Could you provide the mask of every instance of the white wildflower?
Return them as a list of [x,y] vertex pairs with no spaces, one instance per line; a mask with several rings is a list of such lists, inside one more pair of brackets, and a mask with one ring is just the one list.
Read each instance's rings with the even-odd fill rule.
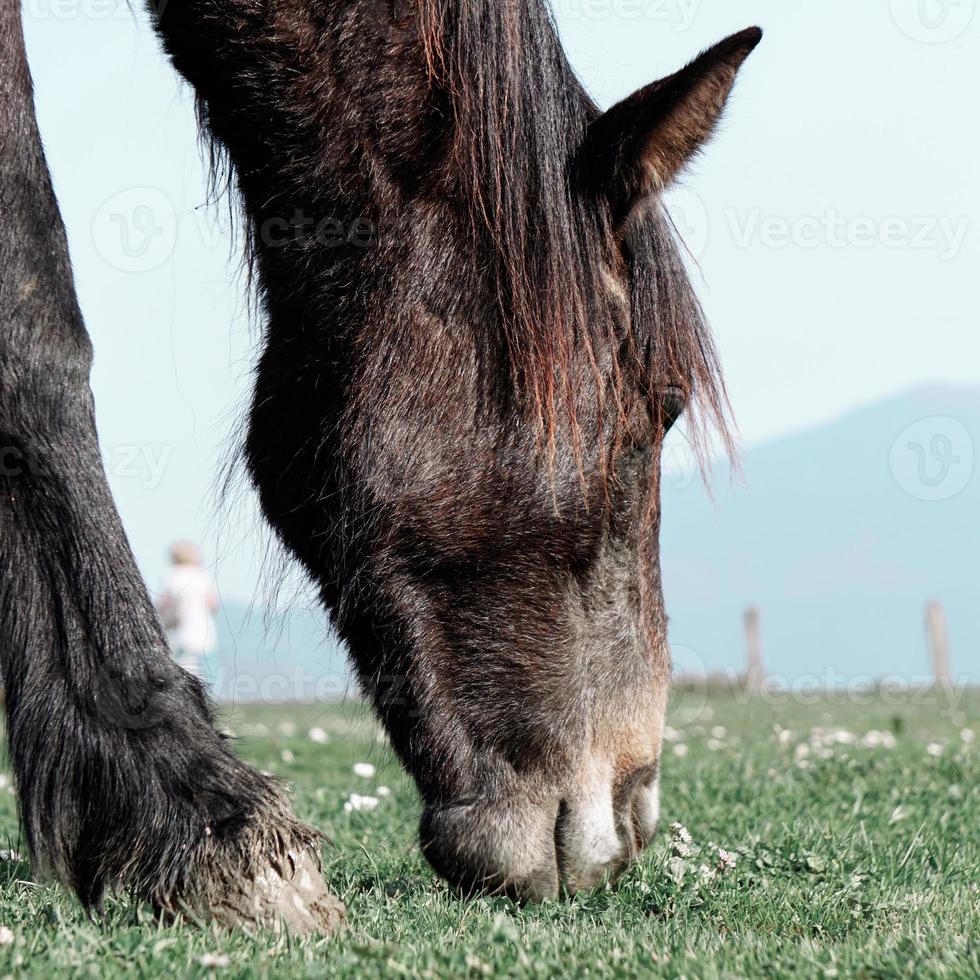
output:
[[230,957],[226,954],[207,953],[198,958],[198,962],[202,967],[215,969],[220,968],[227,968],[230,964]]
[[717,850],[718,859],[717,868],[719,872],[722,872],[735,869],[737,862],[737,855],[724,849],[719,847]]
[[687,745],[683,743],[678,743],[673,746],[673,754],[678,757],[682,758],[686,756],[689,750]]
[[896,740],[894,735],[890,732],[875,730],[871,730],[861,739],[860,744],[866,748],[879,748],[893,749],[896,745]]
[[927,751],[930,756],[937,758],[942,756],[944,752],[944,748],[941,744],[933,742],[927,746]]
[[693,843],[693,839],[687,828],[682,824],[678,822],[675,822],[670,825],[670,829],[674,837],[689,845]]
[[670,726],[665,726],[664,733],[664,741],[675,742],[680,740],[680,734],[677,730]]
[[719,751],[724,749],[724,744],[720,741],[714,738],[709,738],[705,744],[707,748],[711,751]]
[[5,849],[0,851],[0,861],[9,862],[23,861],[24,859],[21,853],[14,850]]
[[670,825],[670,829],[672,833],[671,842],[671,846],[675,854],[680,857],[688,857],[692,852],[693,839],[687,828],[679,822],[675,822]]
[[964,728],[960,733],[961,741],[966,744],[972,744],[975,740],[975,733],[972,729]]
[[777,734],[777,738],[780,745],[785,746],[791,742],[795,734],[790,729],[780,729]]
[[821,728],[813,728],[811,732],[809,741],[812,748],[827,748],[837,745],[847,745],[854,744],[857,740],[857,736],[848,730],[840,729],[827,732]]
[[292,763],[295,758],[294,753],[288,749],[284,749],[281,753],[281,757],[284,763]]
[[711,735],[716,739],[723,739],[727,736],[727,731],[725,727],[721,726],[716,726],[711,729]]
[[378,797],[385,798],[389,797],[393,794],[389,787],[382,785],[377,788],[375,792]]
[[369,779],[373,778],[376,772],[375,766],[369,763],[361,762],[353,765],[353,770],[354,774],[362,778]]
[[344,806],[344,811],[349,813],[356,811],[372,811],[377,808],[380,802],[378,798],[370,796],[363,796],[352,792]]
[[15,940],[15,935],[11,929],[5,926],[0,926],[0,946],[4,946],[12,944]]
[[852,732],[842,729],[827,731],[818,728],[812,730],[810,741],[812,746],[816,747],[820,746],[827,747],[831,747],[835,745],[846,745],[853,744],[857,741],[857,737]]
[[314,727],[309,730],[308,735],[310,740],[318,744],[326,744],[329,740],[329,734],[322,728],[318,727]]

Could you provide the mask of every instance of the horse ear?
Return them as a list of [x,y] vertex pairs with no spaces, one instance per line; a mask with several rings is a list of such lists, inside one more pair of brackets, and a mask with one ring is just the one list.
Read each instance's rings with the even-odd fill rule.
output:
[[733,87],[739,69],[762,38],[761,28],[751,28],[732,36],[706,51],[681,71],[641,89],[600,116],[588,128],[583,159],[588,173],[595,175],[596,188],[609,199],[617,224],[625,221],[636,205],[648,196],[666,189],[712,135]]

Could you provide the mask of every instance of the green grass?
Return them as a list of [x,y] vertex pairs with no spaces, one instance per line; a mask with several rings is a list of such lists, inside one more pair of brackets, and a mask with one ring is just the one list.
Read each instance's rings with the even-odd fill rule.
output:
[[[0,925],[13,930],[14,941],[0,947],[0,975],[77,976],[452,976],[881,977],[980,977],[976,924],[980,900],[980,694],[968,693],[955,713],[935,703],[831,703],[827,699],[777,706],[718,693],[676,697],[669,722],[678,732],[667,748],[663,786],[664,826],[679,820],[690,830],[696,849],[687,860],[674,855],[669,828],[662,831],[648,855],[616,885],[563,902],[522,909],[505,900],[460,901],[430,872],[415,844],[418,800],[368,716],[355,705],[263,707],[232,712],[228,718],[246,757],[292,783],[299,812],[331,837],[323,858],[329,884],[349,907],[349,927],[336,938],[292,942],[155,923],[145,910],[123,901],[110,902],[105,920],[92,922],[60,887],[36,881],[23,860],[0,860]],[[867,747],[814,736],[813,729],[890,733],[895,747]],[[0,791],[0,842],[19,849],[14,797],[5,789]],[[393,790],[373,812],[344,812],[348,793],[371,794],[382,783]],[[717,845],[737,854],[736,868],[712,877],[699,870],[717,864]],[[366,760],[379,767],[374,779],[355,776],[351,765]],[[226,958],[218,968],[201,965],[207,953]],[[978,743],[963,741],[963,728],[978,728]],[[312,727],[328,733],[326,745],[310,739]]]

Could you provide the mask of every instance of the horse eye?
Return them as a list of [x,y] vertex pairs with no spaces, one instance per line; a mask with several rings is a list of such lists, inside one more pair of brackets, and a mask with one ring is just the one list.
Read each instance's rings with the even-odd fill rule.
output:
[[687,405],[687,397],[684,391],[678,387],[668,387],[663,390],[661,401],[661,408],[665,434],[670,431],[683,413]]

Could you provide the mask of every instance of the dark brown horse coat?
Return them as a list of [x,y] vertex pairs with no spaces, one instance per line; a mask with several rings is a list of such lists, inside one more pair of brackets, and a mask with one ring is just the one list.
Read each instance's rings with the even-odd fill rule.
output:
[[[759,30],[734,35],[683,70],[601,114],[568,67],[544,0],[172,0],[157,12],[156,25],[174,64],[196,89],[203,125],[240,195],[266,325],[244,457],[269,521],[315,583],[399,754],[423,794],[422,847],[438,871],[462,886],[533,898],[584,887],[621,868],[650,839],[659,814],[657,774],[669,665],[657,546],[659,451],[665,431],[690,402],[723,428],[725,403],[714,352],[658,196],[710,135]],[[24,465],[19,475],[0,474],[3,560],[0,600],[12,748],[31,849],[89,902],[117,882],[167,908],[182,902],[234,921],[274,919],[294,888],[311,915],[297,929],[327,923],[333,908],[309,877],[310,832],[291,818],[277,787],[237,761],[219,740],[198,686],[170,665],[99,468],[87,383],[88,344],[75,303],[60,224],[40,153],[14,5],[4,0],[0,79],[4,92],[2,201],[19,223],[0,229],[1,434]]]

